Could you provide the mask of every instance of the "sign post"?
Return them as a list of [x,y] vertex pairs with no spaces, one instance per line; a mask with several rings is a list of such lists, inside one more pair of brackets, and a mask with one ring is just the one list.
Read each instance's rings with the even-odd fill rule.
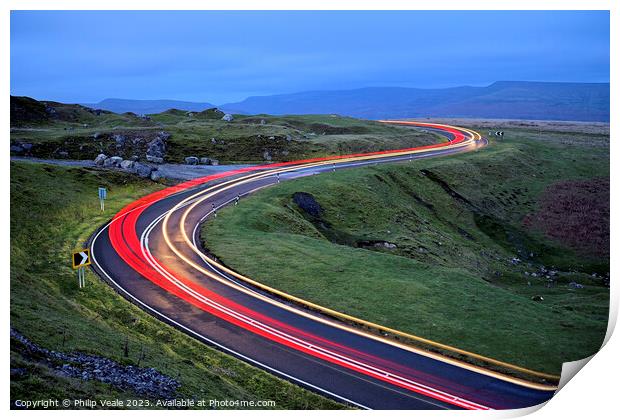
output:
[[84,268],[92,263],[89,249],[84,249],[77,251],[73,252],[72,257],[72,267],[77,270],[78,284],[79,288],[85,287],[85,272]]
[[100,202],[100,207],[102,212],[103,212],[105,207],[104,204],[105,200],[107,197],[107,189],[104,187],[99,187],[98,190],[98,195]]

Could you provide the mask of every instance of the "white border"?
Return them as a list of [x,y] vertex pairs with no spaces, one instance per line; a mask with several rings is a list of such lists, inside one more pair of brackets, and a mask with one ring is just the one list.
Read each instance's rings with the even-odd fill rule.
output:
[[[338,10],[342,9],[395,10],[417,9],[422,10],[485,10],[611,10],[611,75],[618,74],[617,51],[618,44],[616,40],[620,39],[617,2],[608,0],[523,0],[519,1],[509,0],[436,0],[432,2],[411,0],[384,0],[380,2],[365,0],[352,1],[324,0],[290,2],[269,0],[257,1],[229,0],[225,2],[204,2],[186,0],[162,1],[115,0],[88,3],[77,0],[58,0],[52,3],[48,0],[4,0],[1,6],[3,12],[0,18],[2,61],[0,79],[6,96],[4,101],[0,102],[4,145],[9,144],[9,102],[7,97],[10,90],[9,50],[10,46],[10,10],[51,10],[74,9],[90,10],[133,9],[178,9],[193,10],[202,9],[225,10],[244,9],[248,10],[269,9],[309,10],[314,9]],[[617,412],[614,402],[617,397],[616,382],[620,370],[616,354],[620,354],[620,345],[617,337],[612,336],[608,343],[578,375],[576,379],[571,381],[544,408],[530,417],[536,419],[556,419],[609,418],[613,412]],[[5,344],[4,373],[8,372],[9,359],[8,354],[9,345],[8,328],[9,323],[8,302],[10,293],[9,276],[9,214],[5,205],[2,212],[4,222],[1,228],[3,232],[2,250],[4,257],[1,262],[5,288],[5,334],[1,337]],[[401,412],[345,412],[337,414],[339,418],[388,415],[392,418],[410,419],[412,415],[434,418],[447,416],[455,417],[454,412],[425,412],[421,413]],[[291,414],[285,411],[271,412],[237,412],[208,412],[209,417],[241,417],[246,415],[261,418],[290,418]],[[616,107],[619,90],[615,80],[611,80],[612,91],[611,104],[611,133],[618,120]],[[613,263],[611,268],[612,286],[612,319],[617,318],[618,302],[618,287],[613,287],[617,272],[616,267]],[[166,412],[115,412],[116,416],[147,417],[153,419],[170,415]],[[9,165],[2,165],[2,196],[6,198],[9,194]],[[517,413],[495,411],[491,413],[469,412],[466,416],[477,416],[514,417]],[[72,411],[45,413],[52,418],[83,416],[80,412]],[[612,237],[611,246],[612,257],[617,252],[617,231],[614,219],[611,226]],[[611,199],[612,213],[617,207],[617,189],[612,182]],[[5,378],[3,385],[6,406],[8,410],[9,385]],[[39,413],[11,411],[9,415],[31,417]],[[179,412],[176,416],[206,416],[204,412]],[[8,147],[2,147],[0,152],[7,163],[9,154]],[[617,148],[611,143],[611,162],[615,161]],[[109,416],[110,412],[94,412],[91,416]],[[612,178],[617,179],[618,167],[612,166]],[[302,414],[322,417],[327,414],[314,412]]]

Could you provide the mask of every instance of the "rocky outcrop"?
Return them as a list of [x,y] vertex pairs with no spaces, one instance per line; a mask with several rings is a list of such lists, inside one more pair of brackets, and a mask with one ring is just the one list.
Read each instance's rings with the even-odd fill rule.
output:
[[233,121],[234,118],[232,114],[226,113],[221,119],[224,121],[230,122]]
[[[133,391],[139,395],[153,398],[170,399],[177,397],[177,391],[181,384],[176,380],[161,373],[153,368],[123,365],[107,358],[78,352],[66,353],[46,349],[32,342],[12,328],[10,332],[12,343],[11,348],[19,351],[24,359],[44,364],[55,371],[58,375],[86,380],[94,380],[102,382],[124,391]],[[14,347],[13,343],[17,343]]]

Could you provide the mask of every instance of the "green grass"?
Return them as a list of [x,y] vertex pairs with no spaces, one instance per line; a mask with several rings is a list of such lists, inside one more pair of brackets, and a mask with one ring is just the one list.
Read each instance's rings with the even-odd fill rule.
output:
[[71,105],[58,106],[59,111],[64,108],[63,116],[69,115],[76,120],[67,121],[51,120],[47,122],[13,127],[11,131],[11,143],[32,143],[31,155],[42,158],[59,158],[59,152],[67,152],[70,159],[94,159],[98,153],[115,154],[128,158],[136,151],[119,149],[112,138],[113,134],[123,134],[131,138],[152,138],[155,131],[166,131],[170,133],[166,162],[182,163],[187,156],[206,156],[218,159],[223,163],[266,162],[266,151],[273,161],[284,161],[339,154],[374,151],[417,146],[437,142],[437,134],[418,132],[405,127],[389,126],[376,122],[332,115],[250,116],[237,115],[233,122],[225,122],[202,113],[194,113],[190,116],[184,111],[170,111],[151,115],[151,120],[146,121],[133,115],[106,113],[97,116]]
[[[588,274],[609,272],[608,258],[581,254],[522,226],[523,217],[538,209],[538,201],[545,188],[556,181],[609,177],[609,144],[606,136],[513,130],[506,139],[478,152],[410,163],[354,169],[290,181],[262,191],[224,211],[203,227],[204,244],[226,264],[251,277],[292,294],[351,315],[505,361],[551,373],[560,373],[562,362],[586,357],[599,349],[606,330],[610,290]],[[308,216],[291,199],[295,192],[312,193],[324,211],[319,219]],[[524,275],[543,266],[554,266],[559,272],[555,287],[547,288],[545,280]],[[359,246],[360,242],[380,240],[398,244],[395,250]],[[573,280],[586,286],[575,291],[567,286]],[[519,254],[524,261],[515,266],[509,261]],[[538,294],[544,297],[543,303],[530,299]]]
[[[181,383],[180,394],[190,398],[221,399],[274,400],[279,409],[319,408],[324,409],[340,408],[339,404],[284,381],[202,344],[146,314],[122,298],[90,271],[86,273],[86,289],[78,289],[75,273],[70,267],[70,252],[81,246],[90,234],[123,206],[161,186],[121,173],[86,169],[11,162],[11,326],[38,344],[47,348],[66,352],[77,351],[104,356],[119,362],[155,368],[165,374],[178,379]],[[45,365],[25,359],[12,342],[11,367],[28,368],[28,376],[11,379],[11,399],[63,398],[67,396],[78,398],[82,396],[107,398],[130,395],[93,381],[86,382],[60,377]],[[106,213],[100,214],[96,194],[97,186],[105,186],[109,190]],[[126,339],[129,344],[129,356],[124,358],[123,349]],[[146,355],[139,361],[141,353]]]

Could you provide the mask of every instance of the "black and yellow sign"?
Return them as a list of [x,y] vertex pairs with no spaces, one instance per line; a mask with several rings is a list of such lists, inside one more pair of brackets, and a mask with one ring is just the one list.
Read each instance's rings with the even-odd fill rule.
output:
[[79,251],[75,251],[72,255],[72,264],[74,269],[90,265],[91,261],[90,250],[88,249],[84,249]]

